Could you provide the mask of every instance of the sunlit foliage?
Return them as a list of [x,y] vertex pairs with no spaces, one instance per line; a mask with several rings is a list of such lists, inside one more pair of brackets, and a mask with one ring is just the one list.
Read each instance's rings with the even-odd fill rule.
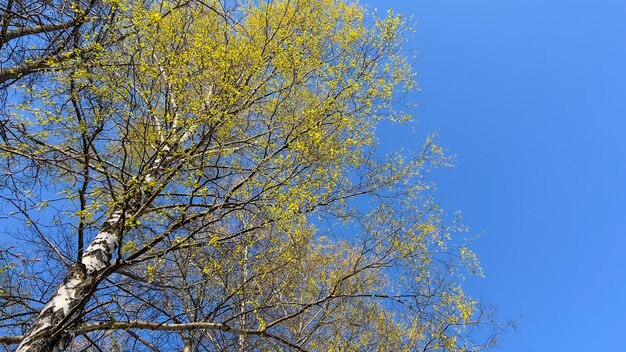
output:
[[101,32],[78,32],[80,44],[71,57],[47,61],[36,84],[14,84],[15,104],[7,104],[2,143],[3,206],[25,223],[14,231],[16,247],[0,258],[0,280],[7,285],[0,294],[0,329],[11,343],[22,341],[19,350],[83,349],[95,346],[105,350],[334,351],[466,351],[487,348],[496,342],[490,313],[461,290],[462,275],[481,272],[474,256],[459,237],[456,225],[446,225],[444,214],[433,201],[424,172],[449,161],[431,137],[414,151],[385,155],[377,151],[376,125],[387,120],[402,128],[410,116],[397,108],[398,97],[415,87],[413,71],[401,51],[406,25],[400,15],[368,15],[362,6],[341,0],[227,1],[196,2],[109,0],[100,5],[108,11],[106,42]]

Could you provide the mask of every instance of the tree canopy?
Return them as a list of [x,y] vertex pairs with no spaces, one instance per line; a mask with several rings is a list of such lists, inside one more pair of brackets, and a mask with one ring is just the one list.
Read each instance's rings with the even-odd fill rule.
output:
[[499,328],[488,309],[462,292],[463,274],[481,273],[474,255],[455,234],[463,230],[448,222],[433,198],[425,172],[449,161],[431,137],[414,151],[383,155],[377,148],[376,125],[387,120],[402,128],[411,117],[396,104],[404,92],[415,88],[413,72],[402,51],[406,26],[402,17],[390,13],[379,18],[354,2],[338,0],[220,1],[128,0],[9,1],[2,16],[0,81],[6,90],[0,130],[2,213],[14,219],[4,224],[11,237],[0,242],[0,342],[21,351],[84,350],[287,351],[473,351],[493,346]]

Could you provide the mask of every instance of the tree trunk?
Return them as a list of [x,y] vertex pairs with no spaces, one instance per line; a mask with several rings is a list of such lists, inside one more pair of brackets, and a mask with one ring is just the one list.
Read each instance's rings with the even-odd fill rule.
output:
[[75,264],[69,271],[55,293],[41,311],[28,333],[17,348],[16,352],[25,352],[64,351],[69,345],[73,338],[72,333],[67,328],[76,323],[84,306],[90,297],[100,279],[100,273],[112,265],[112,258],[118,247],[120,241],[121,229],[123,222],[121,210],[115,210],[104,223],[101,230],[88,247],[83,256],[81,262]]
[[[35,322],[18,347],[16,352],[33,352],[64,351],[69,345],[74,337],[71,328],[79,322],[83,308],[95,290],[95,288],[101,279],[101,273],[113,265],[112,259],[121,242],[124,222],[124,211],[120,208],[115,208],[103,225],[100,231],[87,248],[80,261],[72,267],[52,297],[40,312]],[[173,160],[171,153],[172,148],[167,144],[163,146],[161,155],[157,156],[145,178],[150,183],[158,178],[161,170]],[[138,192],[130,196],[129,203],[131,212],[145,205],[144,192]],[[151,192],[154,185],[150,185],[141,191]],[[177,142],[184,143],[187,133]]]

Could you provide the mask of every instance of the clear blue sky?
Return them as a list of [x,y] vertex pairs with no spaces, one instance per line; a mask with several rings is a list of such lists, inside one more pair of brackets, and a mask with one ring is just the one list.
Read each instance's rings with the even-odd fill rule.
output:
[[[361,0],[362,4],[384,11],[391,6],[397,12],[413,15],[416,33],[409,47],[418,51],[415,66],[423,93],[408,97],[419,105],[415,110],[419,131],[438,131],[442,143],[450,153],[458,155],[456,167],[436,174],[441,202],[447,210],[462,209],[466,223],[475,231],[484,233],[473,247],[479,253],[487,279],[470,282],[470,292],[497,305],[501,319],[521,317],[518,332],[505,335],[500,349],[511,352],[552,351],[626,351],[626,1],[504,0],[411,0],[397,1]],[[410,144],[410,134],[399,132],[393,136],[385,129],[380,136],[384,147]]]

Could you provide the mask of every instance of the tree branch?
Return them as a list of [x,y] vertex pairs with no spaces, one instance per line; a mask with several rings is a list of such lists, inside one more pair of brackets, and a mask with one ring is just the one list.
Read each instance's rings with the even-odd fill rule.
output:
[[[159,323],[142,321],[120,322],[110,321],[105,322],[86,324],[81,326],[76,329],[76,333],[84,333],[103,330],[119,330],[138,329],[159,331],[206,330],[216,330],[233,333],[239,335],[254,335],[271,338],[277,340],[298,351],[306,351],[305,349],[288,341],[283,338],[270,333],[265,330],[251,330],[235,328],[225,324],[205,322],[197,322],[174,324]],[[23,338],[23,336],[7,336],[5,337],[0,337],[0,343],[9,344],[18,344]]]
[[15,336],[0,336],[0,344],[10,345],[13,344],[17,344],[24,338],[22,335],[19,335]]
[[10,80],[19,78],[29,74],[43,70],[49,67],[54,63],[59,63],[76,57],[78,55],[73,51],[68,51],[63,53],[50,55],[36,61],[31,61],[8,68],[0,70],[0,84]]
[[81,326],[76,330],[81,333],[102,330],[117,330],[138,329],[164,331],[199,330],[218,330],[239,335],[254,335],[271,338],[277,340],[298,351],[307,351],[301,347],[280,337],[270,333],[265,330],[251,330],[235,328],[225,324],[205,322],[197,322],[173,324],[159,323],[142,321],[120,322],[109,321],[111,322],[106,322],[87,324]]
[[75,25],[74,19],[69,21],[56,24],[39,25],[21,28],[16,29],[7,31],[3,39],[3,43],[6,43],[14,39],[29,35],[52,32],[59,30],[67,29]]

